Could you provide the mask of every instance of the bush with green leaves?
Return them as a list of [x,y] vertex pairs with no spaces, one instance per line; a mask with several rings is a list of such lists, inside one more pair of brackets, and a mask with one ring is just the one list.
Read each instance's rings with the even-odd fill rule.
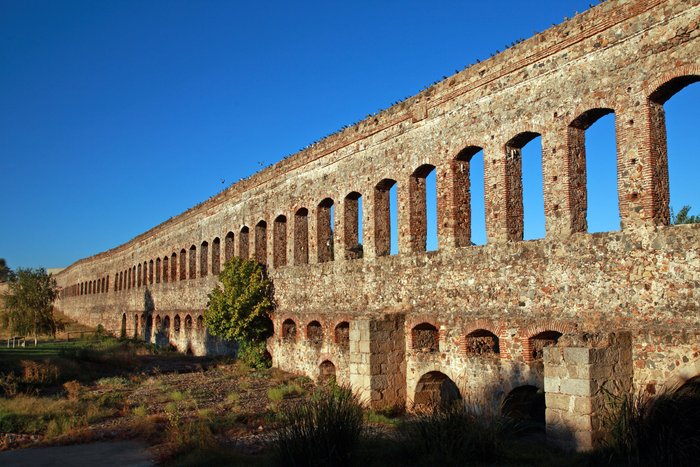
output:
[[272,283],[268,278],[263,265],[251,260],[234,257],[225,263],[223,271],[219,275],[220,284],[208,295],[209,303],[204,315],[204,319],[208,330],[211,334],[225,339],[240,342],[260,342],[270,330],[270,322],[269,315],[273,308]]

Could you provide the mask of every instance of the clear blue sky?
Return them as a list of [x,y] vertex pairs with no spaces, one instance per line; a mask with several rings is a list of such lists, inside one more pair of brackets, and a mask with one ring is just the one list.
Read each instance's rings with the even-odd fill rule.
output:
[[[216,1],[67,1],[0,0],[0,169],[3,191],[0,255],[13,267],[59,267],[116,246],[217,193],[226,186],[332,132],[398,100],[417,93],[422,87],[537,31],[541,31],[586,8],[591,0],[496,1],[488,2],[449,1],[257,2]],[[673,205],[690,204],[700,209],[699,192],[688,177],[697,178],[698,161],[690,157],[691,137],[697,129],[698,86],[694,85],[667,103],[672,161],[672,186]],[[596,204],[601,212],[591,219],[591,230],[614,230],[617,220],[614,190],[613,116],[590,129],[600,148],[593,150],[612,178],[597,177],[591,181],[613,191]],[[538,140],[526,147],[526,187],[537,186],[538,161]],[[542,221],[528,214],[528,238],[543,236]],[[536,213],[539,193],[526,194],[526,210]],[[475,242],[482,243],[483,229],[475,225]],[[685,183],[688,192],[675,190]]]

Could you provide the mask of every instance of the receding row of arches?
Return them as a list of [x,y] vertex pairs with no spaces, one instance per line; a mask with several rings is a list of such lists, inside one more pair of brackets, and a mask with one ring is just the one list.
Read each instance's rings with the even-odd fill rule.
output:
[[110,279],[109,274],[105,276],[91,281],[85,281],[63,288],[60,292],[62,298],[84,295],[107,293],[109,289],[109,283]]
[[[312,320],[306,326],[303,338],[307,343],[313,347],[319,348],[324,344],[325,335],[323,327],[318,320]],[[349,350],[349,335],[350,325],[348,321],[341,321],[334,326],[332,337],[332,343],[342,350]],[[287,318],[282,323],[280,334],[283,342],[297,342],[302,338],[297,331],[297,324],[293,319]]]
[[150,341],[155,339],[156,343],[169,343],[171,338],[178,340],[181,337],[192,338],[197,336],[202,337],[206,331],[204,323],[204,317],[200,314],[194,320],[191,314],[185,314],[182,318],[179,313],[174,314],[172,318],[167,314],[162,315],[160,314],[135,313],[131,319],[131,327],[129,327],[129,318],[126,313],[122,313],[120,334],[122,338],[131,337]]

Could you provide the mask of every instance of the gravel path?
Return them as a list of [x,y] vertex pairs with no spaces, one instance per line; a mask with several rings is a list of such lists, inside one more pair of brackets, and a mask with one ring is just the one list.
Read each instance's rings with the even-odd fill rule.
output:
[[30,448],[12,451],[0,452],[0,464],[4,467],[26,466],[39,467],[59,466],[63,467],[80,466],[120,467],[133,466],[143,467],[155,465],[145,444],[135,441],[120,441],[118,442],[101,442],[79,445],[45,447],[37,448]]

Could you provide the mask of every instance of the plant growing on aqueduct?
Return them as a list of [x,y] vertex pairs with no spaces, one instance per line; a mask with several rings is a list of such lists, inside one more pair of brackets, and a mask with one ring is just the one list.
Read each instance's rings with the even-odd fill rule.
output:
[[225,339],[235,341],[241,346],[241,350],[259,346],[264,352],[264,339],[271,330],[271,324],[269,315],[273,308],[273,288],[263,266],[255,261],[235,257],[225,263],[224,268],[219,277],[220,283],[208,295],[209,303],[204,315],[205,322],[210,333]]

